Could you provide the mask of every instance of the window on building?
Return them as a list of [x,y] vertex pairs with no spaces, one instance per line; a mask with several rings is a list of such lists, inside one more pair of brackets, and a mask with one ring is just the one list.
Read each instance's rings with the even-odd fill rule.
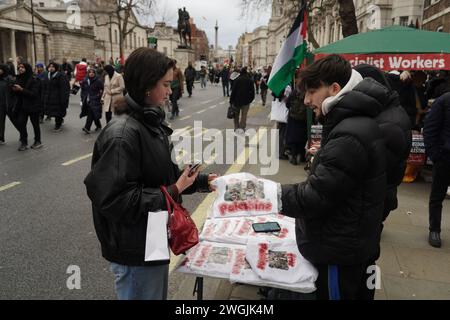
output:
[[135,32],[134,35],[134,48],[137,48],[137,37]]
[[130,48],[131,50],[133,46],[132,41],[133,39],[131,34],[129,34],[129,42]]
[[424,3],[424,7],[427,7],[431,5],[431,0],[425,0]]
[[45,4],[43,2],[39,2],[39,7],[42,7],[40,8],[45,7]]
[[439,26],[436,30],[438,32],[443,32],[443,28],[444,30],[443,26]]
[[118,42],[118,34],[117,30],[114,30],[115,40],[116,45]]
[[392,25],[395,25],[395,18],[392,18]]
[[168,52],[167,47],[163,47],[163,52],[166,56]]
[[406,16],[401,16],[399,21],[399,25],[403,26],[407,26],[408,24],[408,18],[410,17]]

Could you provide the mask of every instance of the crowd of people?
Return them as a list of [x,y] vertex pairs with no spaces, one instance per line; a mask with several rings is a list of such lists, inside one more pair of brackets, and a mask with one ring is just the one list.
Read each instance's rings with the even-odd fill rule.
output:
[[34,142],[31,146],[32,149],[39,149],[43,146],[41,136],[41,124],[54,118],[55,124],[53,132],[57,133],[61,132],[69,105],[70,94],[77,94],[81,88],[81,109],[80,118],[86,117],[86,122],[82,129],[86,134],[90,134],[92,123],[96,125],[96,131],[102,130],[101,120],[104,116],[107,124],[112,118],[115,101],[126,92],[122,72],[122,67],[119,60],[111,60],[108,66],[104,62],[90,63],[84,58],[74,66],[64,58],[60,64],[52,60],[45,66],[39,61],[34,68],[20,57],[17,60],[17,69],[11,59],[6,64],[0,64],[0,145],[6,144],[5,135],[5,124],[8,117],[20,136],[20,144],[19,151],[26,151],[29,147],[27,124],[29,119],[32,124],[34,133]]

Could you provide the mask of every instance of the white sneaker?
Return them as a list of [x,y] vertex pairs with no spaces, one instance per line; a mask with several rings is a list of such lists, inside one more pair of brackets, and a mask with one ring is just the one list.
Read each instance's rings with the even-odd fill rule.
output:
[[237,129],[235,132],[236,135],[245,135],[245,131],[242,129]]

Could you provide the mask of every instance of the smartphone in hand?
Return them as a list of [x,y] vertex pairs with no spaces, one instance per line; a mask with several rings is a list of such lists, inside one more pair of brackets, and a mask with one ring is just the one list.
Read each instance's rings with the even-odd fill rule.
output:
[[193,175],[194,175],[201,165],[200,163],[195,163],[197,164],[190,165],[188,176],[191,177]]

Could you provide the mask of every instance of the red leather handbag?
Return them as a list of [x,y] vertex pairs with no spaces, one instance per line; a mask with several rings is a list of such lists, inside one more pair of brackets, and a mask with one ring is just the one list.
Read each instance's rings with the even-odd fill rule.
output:
[[172,252],[176,255],[184,253],[197,244],[198,244],[199,240],[198,230],[188,211],[179,204],[173,200],[165,187],[161,185],[161,189],[166,198],[167,208],[169,215],[168,224],[169,240],[169,244]]

